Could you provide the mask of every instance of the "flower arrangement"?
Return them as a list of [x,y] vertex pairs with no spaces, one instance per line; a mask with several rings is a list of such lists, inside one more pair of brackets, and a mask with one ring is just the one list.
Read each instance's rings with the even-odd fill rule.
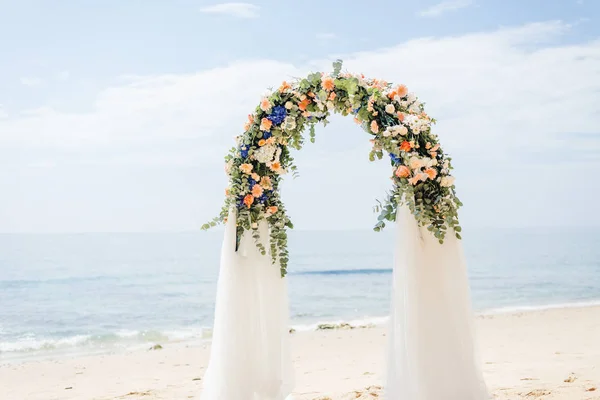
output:
[[236,145],[226,157],[225,170],[230,180],[224,205],[219,216],[201,227],[207,229],[226,221],[229,210],[233,207],[237,212],[237,246],[244,231],[251,231],[257,246],[263,255],[268,251],[258,238],[258,221],[267,220],[270,228],[270,253],[274,264],[279,262],[282,277],[286,274],[289,257],[287,246],[287,228],[293,228],[278,190],[283,176],[289,173],[298,174],[290,149],[301,149],[305,141],[304,133],[308,127],[310,141],[315,142],[315,124],[320,123],[327,125],[330,114],[354,115],[354,121],[372,136],[372,149],[369,155],[369,160],[382,159],[387,152],[391,161],[393,186],[383,203],[379,201],[375,208],[379,215],[374,231],[379,231],[385,227],[385,221],[395,221],[397,206],[406,204],[419,224],[426,227],[442,244],[448,230],[452,230],[457,238],[461,239],[457,211],[462,204],[456,196],[450,158],[442,151],[436,135],[431,132],[431,125],[436,121],[424,112],[424,105],[403,85],[395,86],[384,81],[341,72],[342,62],[337,60],[332,74],[314,73],[290,83],[284,81],[279,88],[265,95],[244,126],[244,133],[236,137]]

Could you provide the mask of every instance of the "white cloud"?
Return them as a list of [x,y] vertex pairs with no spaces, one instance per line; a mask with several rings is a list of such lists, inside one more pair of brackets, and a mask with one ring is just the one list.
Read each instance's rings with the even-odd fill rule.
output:
[[259,7],[253,4],[247,3],[223,3],[211,6],[205,7],[200,10],[201,12],[211,14],[220,14],[227,15],[240,18],[257,18],[259,15]]
[[434,5],[417,13],[419,16],[426,17],[436,17],[441,15],[445,13],[468,7],[474,5],[474,0],[449,0]]
[[40,78],[34,77],[21,77],[20,80],[21,84],[31,87],[38,86],[42,83],[42,80]]
[[325,41],[331,40],[337,37],[335,33],[328,32],[324,32],[322,33],[318,33],[315,35],[317,39]]
[[59,72],[56,76],[59,81],[66,81],[70,79],[70,71],[66,70]]
[[[345,69],[397,83],[404,83],[427,103],[427,112],[440,121],[435,128],[446,151],[453,155],[461,194],[476,207],[468,207],[464,215],[483,222],[554,221],[571,217],[562,211],[543,206],[544,202],[568,201],[569,209],[581,210],[593,208],[592,200],[600,194],[586,179],[600,173],[600,117],[595,102],[600,88],[600,40],[581,43],[563,43],[559,39],[570,27],[562,22],[547,22],[451,37],[434,37],[411,40],[393,47],[343,55]],[[66,112],[45,106],[0,121],[0,171],[30,165],[121,165],[173,167],[203,166],[199,170],[201,185],[207,190],[221,187],[224,179],[220,164],[223,156],[266,87],[279,85],[281,80],[305,75],[309,70],[331,70],[330,60],[318,60],[299,65],[267,60],[252,60],[187,74],[128,77],[124,84],[108,88],[99,92],[90,111],[85,113]],[[370,221],[373,198],[383,193],[388,184],[389,167],[384,162],[371,167],[367,161],[368,143],[364,135],[348,121],[340,122],[336,119],[325,135],[317,137],[317,146],[306,149],[296,157],[306,186],[298,181],[285,186],[291,209],[306,209],[301,191],[323,190],[314,202],[336,198],[336,187],[327,179],[352,187],[360,180],[360,190],[340,215],[349,215],[349,207],[365,208],[364,220]],[[302,215],[303,227],[311,227],[331,218],[323,211]],[[197,202],[203,218],[219,207],[220,195]],[[375,169],[380,180],[367,177]],[[342,217],[330,223],[350,223]],[[498,209],[497,213],[482,212],[484,208]],[[310,204],[324,211],[328,207]]]

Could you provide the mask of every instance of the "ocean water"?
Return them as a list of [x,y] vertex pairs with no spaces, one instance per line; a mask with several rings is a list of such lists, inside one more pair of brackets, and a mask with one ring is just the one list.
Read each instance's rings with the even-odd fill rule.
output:
[[[222,231],[185,233],[0,235],[0,362],[69,354],[84,354],[147,347],[151,344],[210,337],[219,262]],[[503,229],[466,231],[464,243],[469,270],[474,309],[480,313],[581,304],[600,304],[600,233],[594,229],[544,229]],[[380,233],[365,231],[293,231],[290,236],[291,255],[289,280],[292,324],[301,329],[309,329],[319,322],[362,321],[379,321],[388,314],[391,272],[393,234],[392,230]]]

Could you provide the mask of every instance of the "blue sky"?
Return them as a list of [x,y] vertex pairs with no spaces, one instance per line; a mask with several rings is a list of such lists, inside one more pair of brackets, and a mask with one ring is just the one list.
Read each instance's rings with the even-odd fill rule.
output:
[[[590,0],[556,1],[504,1],[460,0],[421,2],[368,1],[361,8],[339,1],[225,3],[193,1],[0,1],[0,125],[0,232],[114,231],[191,230],[218,211],[226,183],[220,160],[265,88],[312,70],[329,69],[331,60],[341,56],[350,71],[407,84],[427,105],[429,113],[438,119],[441,141],[454,156],[459,193],[467,205],[461,215],[468,226],[599,225],[600,217],[591,210],[600,191],[591,184],[600,172],[600,116],[595,105],[600,91],[600,3]],[[302,178],[286,185],[284,194],[299,228],[368,228],[374,219],[370,206],[387,189],[388,166],[367,163],[368,137],[348,121],[336,119],[330,128],[320,130],[317,145],[305,148],[298,157]]]

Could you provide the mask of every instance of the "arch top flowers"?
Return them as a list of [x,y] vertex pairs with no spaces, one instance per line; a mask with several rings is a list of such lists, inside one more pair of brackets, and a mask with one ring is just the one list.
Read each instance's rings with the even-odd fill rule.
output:
[[[225,169],[230,179],[224,205],[219,216],[203,226],[204,230],[225,221],[230,210],[235,208],[238,245],[244,231],[251,231],[262,254],[270,252],[273,262],[280,265],[282,277],[286,274],[289,257],[287,246],[287,229],[293,226],[280,197],[279,186],[284,175],[290,173],[296,176],[297,170],[290,149],[302,149],[307,128],[310,142],[315,140],[315,126],[318,122],[326,125],[331,114],[353,115],[354,119],[371,137],[372,149],[369,154],[369,160],[381,159],[388,153],[392,170],[391,178],[393,185],[384,201],[377,204],[375,209],[379,214],[374,230],[379,231],[385,227],[386,221],[395,221],[398,205],[407,205],[420,226],[426,227],[442,243],[449,230],[460,239],[460,230],[457,211],[462,204],[456,196],[451,160],[442,150],[437,136],[430,129],[435,120],[425,113],[423,104],[403,85],[393,85],[385,81],[341,72],[341,60],[334,63],[334,73],[312,73],[305,78],[291,82],[284,81],[279,88],[264,96],[245,124],[243,133],[236,137],[236,144],[226,157]],[[258,222],[266,219],[270,229],[269,249],[264,247],[258,237]]]

